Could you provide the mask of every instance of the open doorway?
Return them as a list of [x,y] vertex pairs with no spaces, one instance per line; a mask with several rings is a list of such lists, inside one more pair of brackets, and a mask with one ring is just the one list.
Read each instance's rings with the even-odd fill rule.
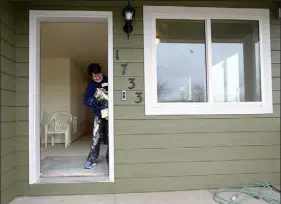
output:
[[[110,12],[57,11],[31,11],[30,26],[30,31],[31,55],[36,55],[35,59],[30,57],[30,71],[31,81],[41,86],[30,86],[30,96],[35,102],[30,104],[30,123],[34,122],[34,128],[30,128],[30,144],[34,145],[34,150],[30,145],[30,154],[36,154],[30,156],[30,172],[34,172],[29,183],[44,182],[48,182],[52,181],[56,183],[65,182],[105,182],[114,180],[114,170],[113,109],[113,99],[112,25],[112,17]],[[103,76],[108,77],[108,116],[106,120],[109,123],[101,130],[103,133],[100,139],[100,147],[99,156],[96,161],[96,165],[91,168],[84,168],[92,145],[92,137],[94,128],[94,115],[92,109],[85,106],[83,102],[83,97],[89,81],[94,79],[88,73],[88,65],[92,63],[98,63],[101,67]],[[106,161],[107,147],[109,147],[108,151],[109,159],[109,166]],[[31,73],[34,69],[35,73],[33,77]],[[32,26],[37,27],[32,31]],[[32,49],[32,46],[38,49]]]

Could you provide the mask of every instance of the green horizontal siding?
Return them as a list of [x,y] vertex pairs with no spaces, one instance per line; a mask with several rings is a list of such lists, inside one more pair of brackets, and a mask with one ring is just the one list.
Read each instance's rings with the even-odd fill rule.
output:
[[172,133],[197,133],[205,132],[203,133],[222,132],[235,132],[240,133],[247,132],[270,131],[274,131],[278,132],[280,129],[280,121],[276,118],[237,118],[233,119],[189,119],[188,121],[182,120],[124,120],[126,121],[118,120],[115,121],[115,134],[135,134]]
[[1,55],[5,57],[10,60],[15,62],[15,49],[14,49],[15,47],[11,44],[10,44],[6,41],[2,39],[1,40]]
[[167,133],[155,134],[128,135],[116,135],[115,150],[145,149],[157,149],[180,148],[194,148],[227,147],[237,147],[241,146],[244,147],[264,146],[266,147],[272,145],[280,145],[280,136],[277,135],[276,132],[245,132],[241,134],[233,132],[226,133],[223,132],[219,133],[199,133],[177,134],[171,134]]
[[[13,155],[19,164],[13,172],[17,181],[17,195],[61,195],[138,192],[184,190],[223,187],[239,185],[256,176],[261,176],[269,182],[278,183],[280,178],[280,48],[279,44],[280,40],[279,21],[273,19],[271,25],[271,37],[274,113],[263,115],[223,115],[183,116],[144,116],[144,103],[134,104],[136,90],[144,91],[143,34],[142,9],[143,1],[133,1],[136,8],[136,16],[134,24],[134,31],[128,41],[122,29],[124,23],[121,11],[125,2],[79,2],[75,3],[56,1],[37,1],[30,5],[18,4],[18,9],[16,27],[16,78],[13,86],[16,90],[15,94],[9,96],[5,103],[12,101],[16,96],[16,125],[6,122],[3,126],[7,135],[16,135],[15,144],[16,153]],[[114,102],[115,124],[115,183],[56,184],[28,185],[28,52],[28,9],[75,10],[113,11],[114,49]],[[232,1],[225,2],[219,1],[205,2],[193,1],[188,3],[181,1],[152,2],[150,5],[214,6],[221,7],[269,7],[266,2],[257,3]],[[128,90],[128,77],[136,77],[136,88],[132,91],[127,91],[127,101],[121,101],[121,90]],[[121,75],[121,63],[128,62],[126,77]],[[115,59],[115,50],[119,50],[119,60]],[[9,128],[16,128],[16,133],[12,132]]]
[[28,77],[29,71],[28,63],[17,63],[16,66],[16,71],[17,77]]
[[[117,164],[141,163],[143,164],[148,163],[152,163],[165,162],[171,164],[174,162],[182,162],[215,161],[242,160],[268,159],[280,159],[280,145],[272,145],[270,146],[247,146],[225,147],[210,147],[198,148],[200,147],[192,148],[177,148],[169,149],[171,148],[159,149],[137,149],[121,150],[115,151],[115,159]],[[248,162],[251,163],[251,161]]]
[[1,131],[0,135],[1,149],[1,204],[7,204],[16,197],[16,180],[14,176],[14,165],[15,145],[15,141],[16,113],[16,80],[15,57],[15,46],[16,42],[15,37],[15,18],[12,5],[1,2],[0,9],[0,54],[1,80],[0,78],[1,84],[1,103],[0,110],[1,115],[0,120]]
[[15,32],[4,23],[1,23],[1,33],[2,39],[3,39],[8,43],[14,46],[15,46],[16,41],[15,40],[15,36],[16,36]]
[[12,186],[14,184],[13,169],[10,170],[6,172],[4,177],[1,180],[1,191],[3,191],[8,188]]
[[[195,176],[217,175],[238,174],[268,173],[268,169],[269,165],[272,173],[278,173],[280,166],[280,159],[276,159],[264,160],[260,159],[258,160],[254,160],[250,162],[247,160],[241,161],[239,160],[227,161],[187,162],[159,163],[131,164],[116,164],[115,171],[116,171],[117,179],[134,178],[143,178],[166,177]],[[28,178],[28,165],[23,166],[19,166],[21,168],[16,170],[20,173],[16,175],[19,180],[24,181],[27,176]],[[208,168],[205,168],[207,164]],[[162,170],[165,169],[165,171]]]
[[16,82],[15,76],[9,75],[5,73],[1,73],[1,88],[4,90],[14,91],[15,93],[16,87],[15,81]]
[[15,137],[11,137],[9,138],[1,139],[1,156],[7,155],[14,152],[15,150]]
[[[257,118],[255,117],[264,118],[280,118],[280,103],[278,103],[274,104],[273,109],[273,114],[252,115],[212,115],[196,116],[198,115],[190,116],[183,116],[185,115],[177,116],[146,116],[144,113],[145,107],[142,105],[138,105],[138,106],[133,104],[130,106],[126,103],[127,106],[122,105],[118,106],[114,109],[114,116],[116,120],[136,120],[149,119],[170,120],[185,120],[187,123],[189,119],[198,119],[202,118],[207,119],[226,118],[224,119],[245,118]],[[280,97],[279,97],[275,99],[280,101]],[[127,97],[128,95],[133,97],[127,92]]]
[[1,156],[1,174],[4,178],[5,176],[5,175],[7,172],[12,170],[13,169],[13,165],[14,157],[15,153],[14,152],[6,155]]
[[116,179],[115,183],[111,184],[103,183],[96,183],[74,184],[51,184],[31,185],[29,186],[27,181],[23,181],[19,182],[20,188],[22,191],[21,195],[26,195],[30,193],[32,195],[85,195],[92,194],[115,193],[140,192],[167,191],[176,191],[201,189],[218,188],[222,187],[240,186],[251,178],[258,177],[262,177],[267,181],[272,183],[280,180],[280,173],[261,173],[257,174],[253,173],[251,174],[242,174],[220,175],[192,176],[171,176],[148,178],[132,178]]
[[216,175],[243,174],[264,173],[268,173],[268,168],[270,165],[270,171],[273,172],[278,173],[280,168],[280,159],[273,159],[271,160],[255,160],[250,162],[246,160],[244,161],[218,161],[196,162],[190,162],[158,163],[134,164],[130,164],[116,165],[116,175],[120,178],[148,178],[163,177],[196,176]]
[[11,107],[15,106],[16,102],[15,103],[16,99],[16,93],[12,91],[8,90],[1,89],[1,105],[4,106],[13,106]]
[[16,130],[16,126],[15,122],[1,122],[0,127],[1,125],[1,138],[6,138],[15,136]]
[[16,183],[14,182],[2,191],[1,192],[1,204],[8,204],[16,197],[17,187]]
[[2,56],[1,54],[1,69],[2,73],[9,74],[7,75],[15,76],[16,71],[14,67],[14,64],[15,62],[9,59],[4,55]]

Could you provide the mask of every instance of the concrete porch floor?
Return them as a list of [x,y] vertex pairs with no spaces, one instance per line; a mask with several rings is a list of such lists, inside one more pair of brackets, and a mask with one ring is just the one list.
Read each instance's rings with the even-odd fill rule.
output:
[[[87,203],[96,204],[218,204],[213,199],[212,195],[212,191],[202,190],[192,191],[170,192],[142,193],[126,194],[117,194],[95,195],[59,196],[50,196],[28,197],[19,197],[14,200],[9,204],[50,204],[48,203],[57,204],[63,203],[72,204],[83,204]],[[245,199],[245,195],[242,203],[249,204],[265,204],[266,202],[262,200],[257,200],[249,197]],[[230,199],[236,194],[232,193],[223,193],[223,198]]]

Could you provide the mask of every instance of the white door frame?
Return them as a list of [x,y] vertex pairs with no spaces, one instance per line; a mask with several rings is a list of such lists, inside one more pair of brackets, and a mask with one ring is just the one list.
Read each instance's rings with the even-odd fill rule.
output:
[[74,22],[86,22],[106,20],[108,24],[108,74],[109,110],[109,174],[109,182],[114,182],[114,132],[113,89],[113,17],[111,11],[65,11],[43,10],[30,10],[29,13],[29,184],[33,184],[39,181],[41,172],[40,171],[40,22],[65,22],[69,21]]

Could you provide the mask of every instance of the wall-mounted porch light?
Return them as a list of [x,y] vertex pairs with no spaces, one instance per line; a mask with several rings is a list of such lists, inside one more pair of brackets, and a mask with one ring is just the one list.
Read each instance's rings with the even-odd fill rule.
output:
[[133,27],[132,24],[133,18],[135,15],[135,9],[131,6],[131,2],[132,1],[128,0],[128,5],[124,8],[123,9],[123,15],[125,18],[125,25],[123,27],[123,31],[128,34],[127,35],[127,36],[129,40],[129,34],[133,31]]
[[160,39],[159,36],[156,36],[156,44],[159,44],[160,43]]

